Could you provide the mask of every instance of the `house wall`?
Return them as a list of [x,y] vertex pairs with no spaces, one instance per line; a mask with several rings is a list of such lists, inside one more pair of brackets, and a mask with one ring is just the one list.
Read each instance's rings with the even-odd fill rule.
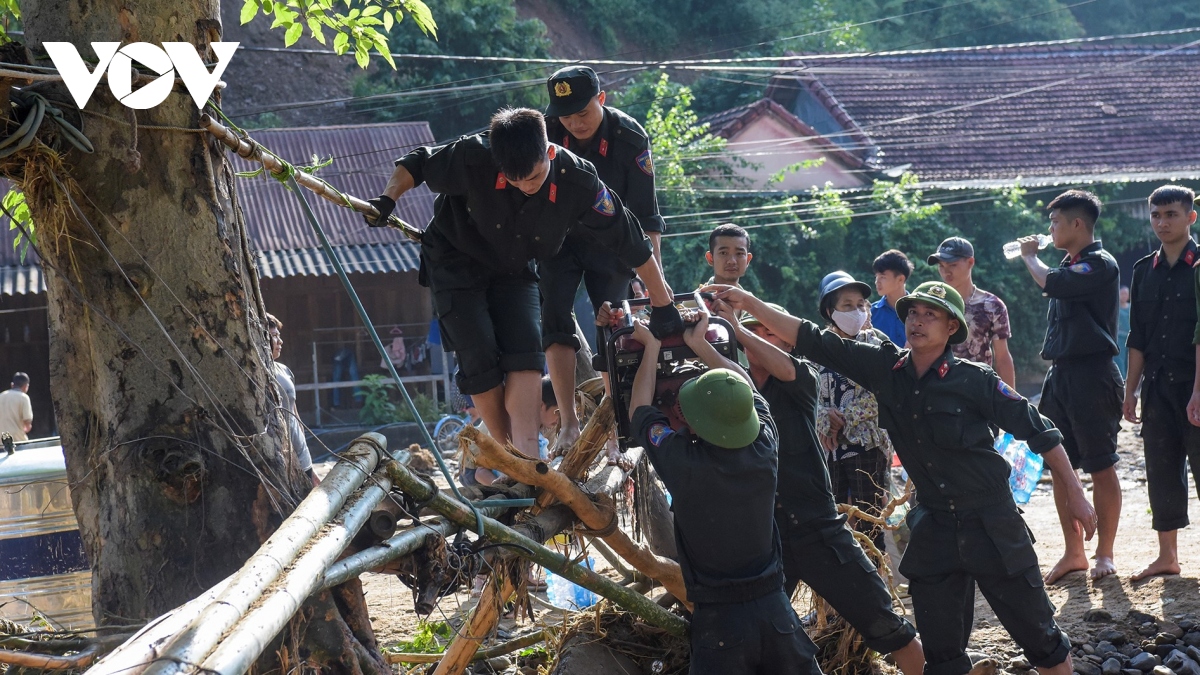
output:
[[[296,276],[279,279],[263,279],[261,286],[267,310],[283,323],[282,335],[284,342],[280,360],[292,369],[298,385],[314,383],[314,348],[316,356],[316,374],[320,382],[347,381],[351,379],[348,368],[343,367],[339,377],[335,370],[335,355],[348,348],[359,378],[371,374],[387,374],[380,358],[358,318],[350,298],[336,276]],[[404,273],[350,274],[349,278],[386,346],[399,336],[404,342],[407,354],[414,355],[428,335],[432,313],[429,291],[417,283],[417,272]],[[334,390],[321,391],[321,425],[357,422],[361,404],[347,388],[334,397]],[[310,427],[316,423],[316,399],[312,391],[299,391],[297,405],[302,418]],[[429,357],[419,364],[410,360],[398,369],[402,377],[429,375],[433,370]],[[409,392],[432,394],[432,384],[417,384]],[[397,328],[403,335],[393,333]]]
[[12,374],[19,371],[27,373],[31,379],[29,392],[34,418],[29,438],[35,438],[56,435],[57,429],[49,387],[49,351],[47,317],[46,311],[47,297],[45,293],[0,296],[0,389],[8,388]]
[[835,159],[806,143],[799,142],[794,130],[769,115],[763,115],[748,124],[730,139],[729,152],[759,166],[759,168],[735,167],[735,172],[752,180],[753,187],[766,189],[770,176],[789,166],[805,161],[825,157],[825,162],[821,166],[788,174],[781,183],[775,184],[771,189],[794,191],[810,190],[814,185],[823,187],[828,181],[836,188],[851,188],[863,186],[867,182],[860,174],[854,173]]

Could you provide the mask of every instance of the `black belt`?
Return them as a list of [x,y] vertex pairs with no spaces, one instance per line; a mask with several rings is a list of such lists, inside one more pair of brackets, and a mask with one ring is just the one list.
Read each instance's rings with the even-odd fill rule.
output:
[[748,602],[783,589],[784,577],[782,567],[776,563],[774,572],[761,577],[743,582],[736,582],[732,584],[723,586],[707,586],[696,584],[688,588],[688,600],[694,603],[725,603]]
[[1007,488],[979,493],[953,497],[948,497],[938,494],[929,494],[918,491],[919,504],[935,510],[952,512],[965,511],[992,506],[1004,503],[1014,503],[1011,490]]

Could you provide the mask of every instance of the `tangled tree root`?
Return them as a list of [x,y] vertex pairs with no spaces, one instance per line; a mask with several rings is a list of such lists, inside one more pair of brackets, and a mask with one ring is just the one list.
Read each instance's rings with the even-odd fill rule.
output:
[[668,675],[687,673],[689,665],[689,644],[687,639],[671,635],[638,619],[635,615],[623,611],[607,601],[602,601],[589,610],[574,614],[558,630],[548,631],[547,647],[553,656],[548,672],[555,673],[565,652],[573,645],[600,642],[611,651],[632,661],[645,673]]

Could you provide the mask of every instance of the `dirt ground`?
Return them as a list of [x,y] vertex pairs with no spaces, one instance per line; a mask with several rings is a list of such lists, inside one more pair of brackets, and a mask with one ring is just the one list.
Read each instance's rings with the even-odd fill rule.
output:
[[[1083,614],[1091,608],[1104,608],[1119,622],[1133,609],[1171,621],[1187,616],[1200,619],[1200,542],[1195,529],[1185,530],[1180,535],[1180,555],[1185,574],[1131,583],[1128,577],[1151,561],[1157,554],[1156,534],[1151,530],[1141,441],[1128,423],[1123,423],[1120,441],[1121,462],[1118,467],[1122,483],[1124,502],[1117,547],[1118,574],[1092,583],[1084,573],[1073,573],[1047,591],[1058,610],[1057,620],[1073,638],[1083,638],[1106,625],[1082,621]],[[375,629],[383,646],[411,637],[418,626],[410,591],[394,577],[364,575],[364,586]],[[1044,571],[1061,555],[1061,536],[1049,484],[1044,482],[1024,510],[1026,519],[1037,540],[1036,546]],[[1019,652],[981,596],[977,595],[975,629],[969,649],[997,658],[1003,666]],[[431,620],[457,619],[474,604],[467,592],[444,598]],[[501,638],[530,631],[531,622],[503,621]],[[1200,521],[1200,504],[1192,492],[1189,509],[1193,521]],[[535,604],[538,621],[552,621],[555,614]],[[799,599],[796,607],[802,614],[808,610]],[[607,569],[597,554],[600,571]]]

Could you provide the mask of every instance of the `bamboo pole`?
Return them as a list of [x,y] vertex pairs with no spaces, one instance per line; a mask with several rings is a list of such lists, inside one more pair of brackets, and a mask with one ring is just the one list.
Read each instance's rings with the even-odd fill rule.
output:
[[[500,471],[520,482],[541,488],[572,509],[586,527],[594,531],[607,530],[616,517],[616,512],[604,513],[569,477],[539,461],[524,459],[508,451],[495,440],[469,426],[460,436],[470,443],[465,448],[473,456],[477,466]],[[679,565],[674,561],[654,555],[647,546],[633,542],[624,532],[617,528],[605,535],[592,535],[602,539],[618,554],[639,571],[662,584],[667,590],[686,604],[686,590]]]
[[[225,633],[237,623],[262,594],[295,560],[312,539],[343,507],[352,494],[367,478],[378,464],[386,449],[386,438],[379,434],[369,433],[362,436],[354,442],[322,482],[317,485],[262,546],[229,581],[224,590],[164,646],[155,651],[155,658],[145,670],[146,675],[177,675],[202,660],[218,645]],[[316,578],[322,578],[323,569],[317,571]]]
[[[261,146],[249,142],[207,114],[202,114],[199,125],[232,150],[239,156],[249,160],[261,163],[268,172],[278,178],[287,178],[287,170],[280,160],[269,153],[264,153]],[[347,207],[362,214],[377,218],[379,214],[377,209],[366,201],[340,192],[323,180],[303,171],[295,170],[294,177],[299,184],[338,206]],[[421,241],[422,231],[402,220],[394,214],[388,218],[387,226],[399,230],[414,241]]]
[[320,534],[309,542],[304,551],[288,568],[285,574],[263,592],[258,602],[226,634],[198,670],[204,673],[217,673],[221,675],[240,675],[247,671],[312,593],[320,589],[327,569],[347,547],[354,536],[364,525],[376,507],[387,495],[391,488],[391,480],[385,471],[379,471],[373,477],[373,484],[355,493],[337,517],[324,526]]
[[[460,528],[449,521],[439,518],[421,522],[421,523],[398,533],[383,543],[363,550],[334,563],[326,570],[321,586],[325,589],[341,584],[365,572],[383,567],[394,560],[410,555],[424,545],[426,536],[431,533],[449,537],[456,533]],[[480,508],[482,513],[488,514],[487,510]]]
[[[610,600],[649,623],[677,636],[687,636],[688,622],[681,617],[666,611],[644,596],[617,584],[593,571],[571,562],[563,555],[551,550],[491,518],[484,518],[485,535],[492,541],[514,545],[523,549],[521,555],[570,581]],[[388,461],[385,467],[394,484],[418,501],[427,502],[429,507],[462,527],[474,527],[475,516],[468,507],[436,491],[426,482],[418,478],[406,467],[394,461]]]

